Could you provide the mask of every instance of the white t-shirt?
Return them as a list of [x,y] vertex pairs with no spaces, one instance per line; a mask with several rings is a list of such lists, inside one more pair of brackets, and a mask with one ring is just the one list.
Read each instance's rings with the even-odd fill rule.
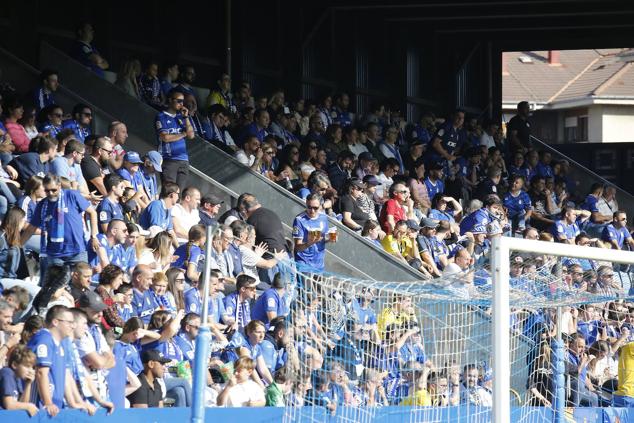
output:
[[[199,210],[195,209],[188,212],[179,204],[177,204],[172,207],[171,212],[172,218],[177,218],[180,226],[184,229],[185,233],[188,233],[189,229],[200,222]],[[183,243],[189,240],[178,238],[178,241]]]
[[260,282],[256,265],[259,260],[260,259],[252,248],[240,244],[239,249],[241,254],[242,260],[241,260],[243,268],[244,273],[255,278],[257,282]]
[[244,150],[238,150],[235,154],[234,156],[238,161],[244,165],[249,167],[253,165],[256,159],[254,155],[249,155],[248,157]]
[[258,384],[250,379],[243,383],[237,384],[229,389],[226,405],[228,407],[246,407],[249,401],[264,401],[265,399],[264,392]]
[[494,138],[490,135],[485,132],[482,133],[480,140],[480,145],[485,147],[486,145],[487,149],[496,146]]

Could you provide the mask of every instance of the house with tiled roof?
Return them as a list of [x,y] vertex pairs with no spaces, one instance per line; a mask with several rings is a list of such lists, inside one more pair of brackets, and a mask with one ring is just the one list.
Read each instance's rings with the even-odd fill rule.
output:
[[533,135],[549,143],[594,142],[634,142],[634,49],[595,49],[587,50],[509,52],[503,54],[503,110],[505,123],[513,116],[518,102],[525,100],[530,103],[533,114],[531,118]]

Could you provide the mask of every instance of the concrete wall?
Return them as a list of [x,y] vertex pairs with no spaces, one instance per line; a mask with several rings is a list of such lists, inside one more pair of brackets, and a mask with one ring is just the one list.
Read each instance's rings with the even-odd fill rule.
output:
[[634,106],[623,106],[603,105],[602,134],[602,138],[601,142],[607,143],[616,142],[634,142]]

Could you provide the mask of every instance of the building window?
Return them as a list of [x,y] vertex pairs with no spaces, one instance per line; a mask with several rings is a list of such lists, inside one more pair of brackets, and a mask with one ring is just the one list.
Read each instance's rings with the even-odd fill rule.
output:
[[564,121],[564,142],[574,142],[578,140],[578,120],[576,116],[571,117],[566,117]]
[[582,141],[584,142],[589,140],[588,135],[588,116],[579,116],[578,118],[578,122],[577,126],[578,130],[578,137],[577,141]]

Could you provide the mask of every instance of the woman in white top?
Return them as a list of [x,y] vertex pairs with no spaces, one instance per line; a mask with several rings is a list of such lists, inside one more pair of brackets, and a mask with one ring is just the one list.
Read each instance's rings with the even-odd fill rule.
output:
[[218,397],[217,402],[217,406],[236,407],[260,407],[265,406],[265,397],[263,388],[251,379],[255,366],[254,361],[248,357],[242,357],[235,362],[234,369],[234,373],[228,381],[225,387]]
[[146,247],[142,250],[138,259],[138,264],[145,264],[151,267],[154,272],[166,272],[171,263],[174,250],[172,246],[172,242],[170,234],[166,230],[157,234],[147,242]]

